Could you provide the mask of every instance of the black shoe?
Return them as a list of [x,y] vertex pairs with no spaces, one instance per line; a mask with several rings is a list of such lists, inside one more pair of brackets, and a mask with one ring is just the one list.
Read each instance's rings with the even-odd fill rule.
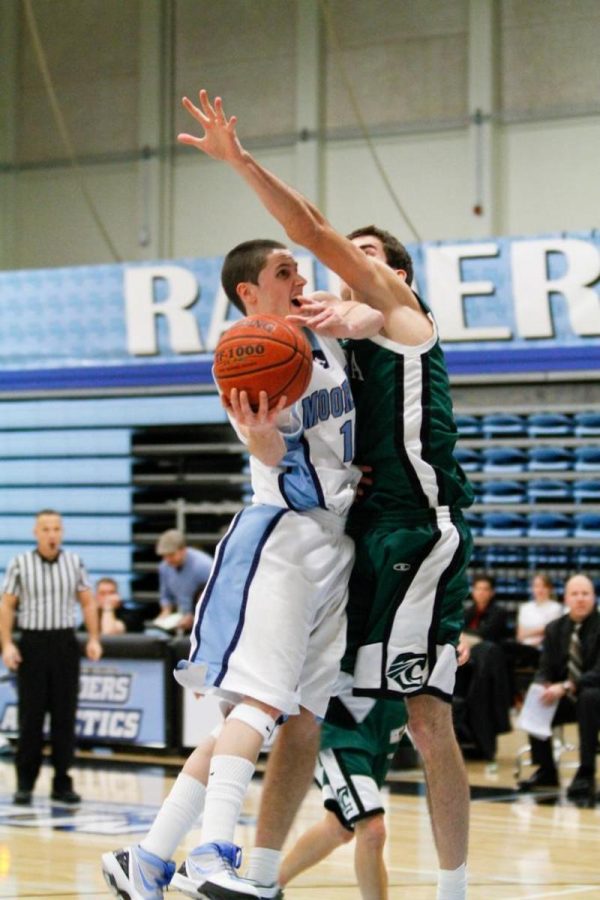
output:
[[596,787],[595,778],[590,775],[584,775],[576,774],[567,790],[567,795],[568,799],[591,798],[595,797]]
[[527,779],[518,782],[519,790],[523,792],[529,792],[533,791],[559,787],[559,779],[556,771],[546,770],[539,768]]
[[13,797],[13,803],[16,805],[24,805],[22,806],[30,805],[32,800],[32,791],[25,789],[17,789]]
[[81,796],[71,789],[67,789],[63,790],[53,790],[51,794],[51,800],[54,801],[64,803],[70,805],[76,805],[80,804],[82,799]]

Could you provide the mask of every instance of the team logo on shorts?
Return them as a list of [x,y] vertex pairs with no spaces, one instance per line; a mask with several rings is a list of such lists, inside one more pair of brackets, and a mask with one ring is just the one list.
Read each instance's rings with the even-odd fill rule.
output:
[[354,804],[349,790],[347,786],[336,789],[337,801],[343,813],[346,817],[350,816],[354,811]]
[[394,660],[388,668],[386,675],[396,682],[402,688],[407,690],[416,688],[422,686],[423,682],[423,677],[426,666],[426,654],[421,654],[401,653]]

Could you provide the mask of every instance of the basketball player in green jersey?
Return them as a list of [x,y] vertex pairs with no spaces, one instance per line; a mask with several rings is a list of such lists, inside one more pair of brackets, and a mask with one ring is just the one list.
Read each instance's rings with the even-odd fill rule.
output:
[[368,707],[363,699],[349,696],[342,705],[336,698],[332,700],[321,733],[321,744],[315,778],[321,789],[325,810],[323,818],[304,832],[284,858],[279,875],[280,885],[284,887],[302,872],[324,859],[336,848],[354,839],[354,866],[361,900],[388,900],[388,878],[384,855],[386,836],[384,798],[380,792],[405,730],[406,714],[404,703],[393,700],[371,700]]
[[[412,266],[403,246],[375,228],[362,229],[349,238],[337,232],[313,204],[258,163],[241,145],[236,133],[236,117],[226,117],[220,98],[211,103],[205,90],[200,92],[198,107],[185,97],[183,105],[204,130],[202,136],[180,135],[178,139],[229,165],[242,177],[294,242],[305,247],[341,278],[343,297],[368,304],[383,312],[384,328],[372,341],[350,347],[351,374],[357,394],[357,422],[363,438],[355,460],[372,467],[372,487],[352,522],[352,532],[357,542],[357,569],[352,585],[353,595],[363,604],[349,636],[351,650],[356,649],[355,682],[357,692],[374,696],[403,698],[407,705],[410,733],[423,762],[434,839],[439,861],[437,900],[461,900],[465,897],[469,791],[465,768],[453,729],[450,703],[456,668],[456,646],[462,622],[462,604],[467,592],[466,568],[472,543],[461,512],[472,500],[470,488],[451,454],[456,437],[446,371],[434,320],[410,286]],[[287,787],[290,781],[310,782],[311,764],[306,753],[303,760],[280,753],[265,782],[250,877],[268,885],[291,821]],[[400,250],[399,257],[387,250],[394,242]]]

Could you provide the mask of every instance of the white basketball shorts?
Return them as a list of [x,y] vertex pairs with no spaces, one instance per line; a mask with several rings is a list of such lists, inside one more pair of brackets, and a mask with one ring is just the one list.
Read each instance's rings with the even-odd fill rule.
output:
[[201,694],[216,692],[235,703],[244,696],[260,700],[288,715],[297,713],[301,705],[323,718],[345,648],[347,584],[354,557],[354,543],[344,532],[344,519],[322,509],[300,512],[258,503],[239,512],[218,546],[211,575],[196,610],[189,661],[179,665],[174,677],[182,684]]

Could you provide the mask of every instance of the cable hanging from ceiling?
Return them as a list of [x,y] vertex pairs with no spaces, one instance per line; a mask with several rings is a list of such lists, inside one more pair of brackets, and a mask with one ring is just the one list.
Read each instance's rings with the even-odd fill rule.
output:
[[26,18],[36,58],[58,132],[65,151],[89,211],[111,255],[115,262],[122,262],[122,258],[118,252],[102,219],[86,182],[58,100],[41,40],[31,0],[23,0]]
[[418,231],[400,200],[380,157],[362,113],[358,99],[344,62],[342,45],[336,29],[333,15],[330,6],[329,0],[320,0],[320,2],[333,50],[337,55],[339,70],[347,92],[357,122],[377,170],[394,205],[417,241],[422,240]]

